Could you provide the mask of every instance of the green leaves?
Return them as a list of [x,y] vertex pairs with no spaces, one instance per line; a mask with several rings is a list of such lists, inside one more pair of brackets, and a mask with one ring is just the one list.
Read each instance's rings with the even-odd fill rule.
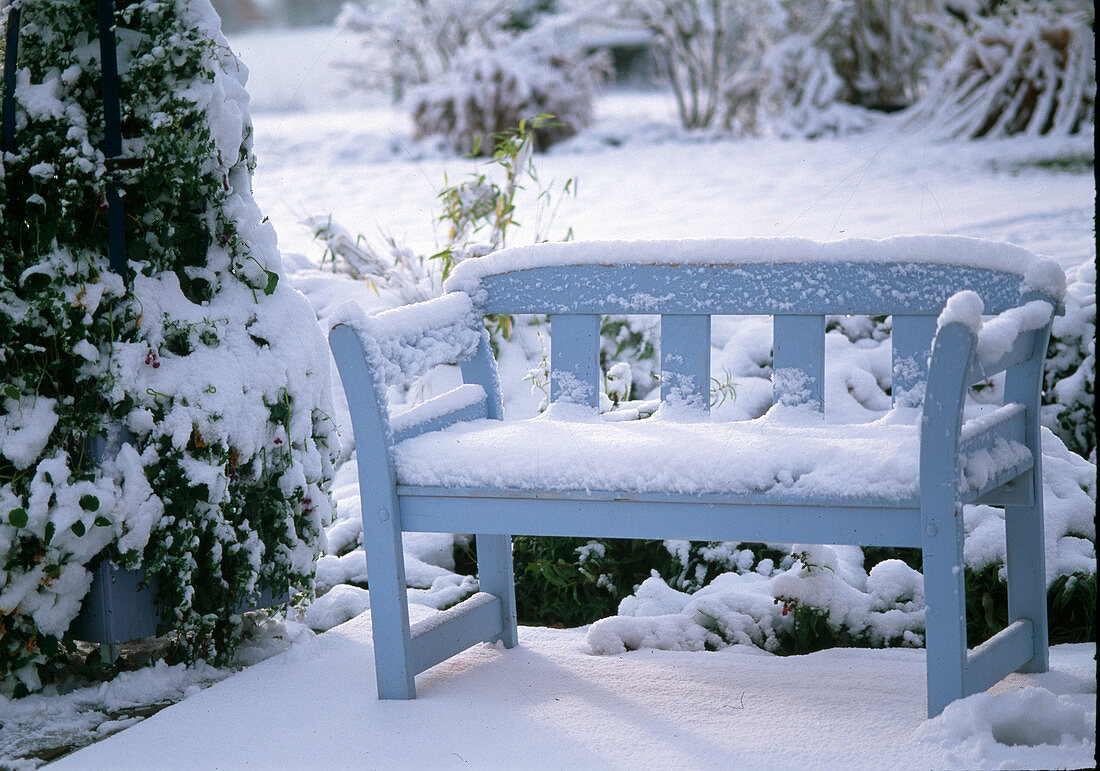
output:
[[279,280],[278,274],[272,271],[265,269],[264,271],[267,276],[267,282],[264,290],[264,294],[269,296],[273,294],[278,284]]
[[79,503],[84,510],[92,512],[97,511],[100,507],[100,500],[95,496],[90,494],[86,494],[81,497]]
[[27,512],[22,508],[15,508],[8,513],[8,521],[13,527],[20,528],[26,527],[29,520]]
[[286,420],[289,414],[289,406],[283,401],[279,401],[270,407],[270,421],[277,424],[283,424]]
[[10,384],[6,384],[3,389],[4,394],[9,398],[13,400],[18,400],[21,394],[20,390],[14,385]]

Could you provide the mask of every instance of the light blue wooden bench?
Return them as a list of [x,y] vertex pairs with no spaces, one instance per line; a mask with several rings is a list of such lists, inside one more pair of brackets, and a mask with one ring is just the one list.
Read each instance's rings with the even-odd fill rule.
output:
[[[499,252],[456,267],[443,298],[367,317],[345,310],[329,338],[349,402],[356,441],[379,697],[415,698],[414,676],[480,641],[517,645],[510,535],[529,535],[859,544],[922,548],[925,581],[928,715],[935,716],[952,700],[985,689],[1012,671],[1045,672],[1048,659],[1039,426],[1040,388],[1052,314],[1059,311],[1064,278],[1055,265],[1009,246],[948,236],[820,243],[794,239],[759,239],[548,244]],[[497,368],[481,318],[498,313],[550,315],[551,402],[596,406],[599,392],[599,334],[601,314],[660,314],[662,400],[706,412],[709,403],[711,315],[773,315],[774,400],[805,413],[824,410],[826,314],[891,315],[895,407],[912,411],[912,487],[890,496],[858,490],[821,496],[810,485],[723,491],[721,475],[694,482],[693,490],[602,489],[589,480],[554,490],[557,468],[518,487],[479,459],[477,442],[494,442],[494,430],[518,426],[520,440],[544,430],[584,431],[582,457],[616,426],[629,426],[635,441],[651,426],[675,432],[676,420],[617,423],[504,421]],[[1010,625],[990,640],[968,651],[965,625],[962,505],[979,502],[1005,507]],[[424,622],[409,626],[401,532],[475,532],[480,593]],[[419,375],[438,364],[460,362],[465,385],[396,416],[388,413],[386,387]],[[962,411],[968,387],[1004,371],[1004,406],[965,422]],[[407,458],[433,456],[451,462],[439,484],[420,484]],[[831,453],[845,454],[844,430],[821,419],[813,434]],[[978,293],[987,315],[1001,314],[978,334],[981,311],[970,294],[947,301],[962,289]],[[739,443],[733,432],[723,468],[736,468]],[[740,431],[736,422],[704,422],[704,431]],[[520,463],[502,443],[501,464]],[[770,425],[753,421],[755,436]]]

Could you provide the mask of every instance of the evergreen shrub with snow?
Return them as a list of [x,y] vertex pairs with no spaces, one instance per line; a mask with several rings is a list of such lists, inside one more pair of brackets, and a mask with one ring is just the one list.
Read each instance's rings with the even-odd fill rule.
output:
[[96,7],[94,0],[12,0],[22,11],[16,94],[15,148],[0,164],[0,381],[0,690],[16,694],[35,689],[64,663],[70,625],[89,590],[92,569],[104,559],[158,578],[161,617],[183,659],[225,660],[239,641],[243,620],[237,611],[265,588],[309,594],[331,501],[328,488],[335,448],[327,348],[306,300],[283,280],[273,228],[263,220],[251,194],[252,153],[244,68],[230,52],[208,0],[148,0],[115,3],[124,143],[118,181],[124,194],[129,281],[108,269],[103,115]]

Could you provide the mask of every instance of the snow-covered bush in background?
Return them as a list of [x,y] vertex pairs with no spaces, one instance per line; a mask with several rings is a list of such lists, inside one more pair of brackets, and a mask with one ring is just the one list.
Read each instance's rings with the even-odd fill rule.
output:
[[894,109],[911,104],[918,87],[918,77],[931,51],[932,36],[924,18],[933,0],[813,0],[754,0],[750,3],[729,1],[620,0],[624,12],[639,15],[655,35],[664,65],[664,75],[675,95],[682,124],[686,128],[704,128],[714,125],[737,132],[808,136],[864,129],[872,118],[866,110]]
[[851,132],[868,128],[874,118],[870,112],[860,106],[847,103],[841,98],[845,91],[845,83],[835,70],[833,62],[820,37],[812,34],[789,34],[779,40],[764,53],[754,77],[742,79],[726,92],[723,108],[723,124],[725,128],[750,134],[769,133],[779,136],[815,138],[823,135]]
[[[924,69],[938,48],[930,21],[943,12],[942,0],[832,0],[825,3],[819,18],[824,18],[829,28],[822,45],[829,52],[833,66],[843,84],[840,101],[873,109],[891,111],[909,106],[919,97]],[[804,15],[813,13],[813,4],[795,3],[788,6],[792,14],[800,12]]]
[[1017,134],[1038,135],[1071,135],[1091,130],[1095,122],[1094,9],[1092,3],[1076,0],[1039,0],[997,4],[993,11],[985,11],[975,2],[952,0],[946,6],[954,11],[955,23],[943,26],[952,52],[949,60],[931,76],[925,97],[911,110],[910,125],[926,125],[945,138],[1003,137]]
[[130,284],[108,269],[104,190],[106,177],[96,3],[91,0],[13,0],[23,10],[17,77],[16,150],[3,156],[0,197],[0,359],[4,369],[0,416],[0,688],[7,693],[33,690],[65,660],[66,632],[91,584],[90,569],[105,558],[159,578],[159,604],[184,658],[222,660],[237,644],[243,621],[234,610],[265,588],[309,592],[331,502],[328,491],[335,447],[327,349],[306,300],[283,280],[274,232],[262,219],[251,193],[251,130],[244,87],[246,71],[229,50],[208,0],[150,0],[117,4],[124,146],[119,183],[125,195]]
[[618,0],[620,13],[639,17],[655,36],[664,77],[674,93],[681,123],[687,129],[708,128],[721,119],[730,93],[738,95],[752,93],[756,88],[759,65],[764,53],[780,34],[784,24],[783,13],[777,0]]
[[409,87],[433,81],[451,68],[454,59],[463,48],[473,45],[488,47],[501,34],[508,19],[506,4],[495,0],[364,0],[345,4],[336,25],[354,34],[358,40],[356,55],[341,64],[352,87],[368,90],[382,88],[390,89],[396,101],[401,99]]
[[1065,443],[1069,449],[1096,463],[1095,395],[1096,272],[1094,263],[1085,263],[1068,275],[1065,315],[1055,317],[1044,371],[1043,420]]
[[534,132],[535,149],[543,149],[574,134],[592,122],[594,89],[603,65],[601,57],[580,55],[557,50],[548,37],[534,33],[525,34],[492,47],[468,47],[459,52],[449,69],[438,79],[413,89],[406,100],[412,113],[416,137],[444,136],[459,153],[492,154],[492,136],[517,125],[523,120],[542,115],[553,117]]
[[342,64],[352,87],[363,89],[389,87],[396,100],[403,100],[412,113],[417,137],[445,136],[457,152],[492,155],[491,137],[538,115],[553,115],[556,121],[543,123],[535,133],[535,147],[542,149],[591,123],[593,90],[605,67],[603,57],[584,53],[576,36],[577,18],[567,15],[543,16],[553,2],[502,3],[495,0],[400,0],[396,2],[347,3],[337,24],[359,36],[358,56]]

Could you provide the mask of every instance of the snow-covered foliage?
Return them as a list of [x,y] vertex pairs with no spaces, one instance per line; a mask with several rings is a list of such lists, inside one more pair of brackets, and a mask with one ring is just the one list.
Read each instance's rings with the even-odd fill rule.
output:
[[924,68],[929,58],[937,49],[930,20],[942,10],[942,0],[826,0],[826,2],[789,4],[789,13],[825,19],[829,30],[823,43],[831,55],[832,64],[843,84],[842,101],[875,109],[892,110],[911,105],[919,96]]
[[1096,325],[1096,271],[1094,262],[1085,262],[1070,274],[1065,303],[1066,314],[1055,318],[1044,373],[1044,422],[1075,452],[1095,462],[1096,441],[1094,392],[1096,364],[1095,351]]
[[314,568],[332,505],[327,489],[335,446],[327,349],[306,300],[284,281],[274,231],[262,218],[251,194],[252,153],[244,68],[230,52],[208,0],[150,0],[117,4],[124,151],[116,177],[125,195],[130,281],[109,271],[106,253],[105,179],[96,4],[90,0],[13,0],[22,12],[16,95],[16,151],[3,156],[0,353],[5,372],[0,414],[4,435],[0,460],[0,684],[5,693],[34,690],[64,657],[65,634],[92,581],[89,569],[105,558],[159,577],[159,602],[185,658],[222,660],[237,644],[243,621],[233,610],[265,588],[311,593]]
[[391,89],[396,100],[400,99],[409,87],[434,81],[451,68],[460,51],[468,46],[491,47],[508,21],[507,4],[493,0],[362,0],[345,4],[336,24],[359,38],[355,57],[341,64],[351,86],[367,90],[381,87]]
[[622,0],[619,4],[624,14],[638,15],[655,36],[665,77],[674,92],[681,123],[686,128],[707,128],[721,117],[730,93],[736,98],[755,89],[761,59],[783,27],[783,13],[775,0],[686,0]]
[[783,137],[810,137],[867,130],[876,116],[871,110],[890,111],[910,105],[919,93],[921,72],[935,44],[927,18],[935,3],[931,0],[863,0],[854,2],[819,0],[815,2],[780,2],[784,24],[761,57],[754,75],[742,74],[725,95],[724,120],[726,127],[757,133],[766,130]]
[[330,215],[311,215],[303,221],[316,238],[326,244],[326,255],[324,262],[330,260],[333,268],[365,282],[378,289],[386,289],[395,291],[403,304],[419,302],[438,296],[441,292],[442,275],[425,256],[416,254],[408,247],[398,243],[392,235],[384,234],[376,241],[360,235],[355,237]]
[[[650,577],[620,603],[617,615],[594,623],[588,635],[588,644],[593,653],[617,653],[626,649],[711,650],[734,644],[752,645],[774,652],[800,652],[832,644],[884,647],[923,645],[925,606],[921,573],[897,558],[887,558],[865,568],[865,550],[854,546],[775,545],[670,541],[664,543],[678,565],[678,572]],[[1094,510],[1096,497],[1095,467],[1067,449],[1044,428],[1043,445],[1047,584],[1053,587],[1064,576],[1095,576],[1096,567]],[[966,542],[964,554],[968,577],[992,567],[1003,583],[1005,567],[1004,512],[998,508],[980,505],[964,507]],[[972,603],[979,597],[967,595]]]
[[675,95],[682,125],[687,129],[720,125],[726,130],[751,133],[773,132],[781,136],[814,136],[866,128],[873,116],[864,108],[891,109],[911,103],[917,89],[917,78],[928,54],[932,34],[922,19],[932,0],[881,0],[792,2],[787,0],[720,1],[620,0],[625,13],[639,15],[654,34],[660,50],[664,73]]
[[593,93],[602,59],[558,52],[552,38],[529,33],[491,48],[466,48],[459,52],[449,69],[438,79],[414,89],[408,97],[418,138],[438,135],[446,137],[457,152],[491,154],[494,135],[518,125],[520,121],[540,115],[552,116],[554,120],[545,122],[534,134],[536,146],[541,149],[570,136],[591,122],[593,114]]
[[782,137],[802,137],[813,138],[825,135],[858,131],[868,128],[874,116],[862,107],[846,103],[842,98],[847,86],[836,71],[830,53],[822,47],[820,37],[803,34],[789,34],[776,42],[762,56],[757,76],[727,91],[724,109],[724,123],[727,128],[752,134],[766,131]]
[[981,14],[972,2],[947,3],[955,10],[956,22],[943,27],[952,51],[950,59],[932,75],[924,98],[911,110],[910,125],[927,125],[939,136],[954,138],[1002,137],[1016,134],[1039,135],[1069,135],[1087,131],[1095,124],[1095,42],[1093,28],[1095,15],[1092,3],[1075,0],[1027,0],[999,5],[996,11]]
[[532,2],[515,6],[494,0],[403,0],[399,2],[347,4],[337,24],[359,35],[361,58],[344,63],[352,86],[362,88],[389,86],[397,98],[403,98],[412,114],[417,137],[444,136],[457,152],[493,153],[493,137],[541,114],[555,117],[534,131],[535,146],[542,149],[591,123],[593,90],[605,66],[602,56],[584,53],[576,36],[576,19],[567,15],[538,19]]

